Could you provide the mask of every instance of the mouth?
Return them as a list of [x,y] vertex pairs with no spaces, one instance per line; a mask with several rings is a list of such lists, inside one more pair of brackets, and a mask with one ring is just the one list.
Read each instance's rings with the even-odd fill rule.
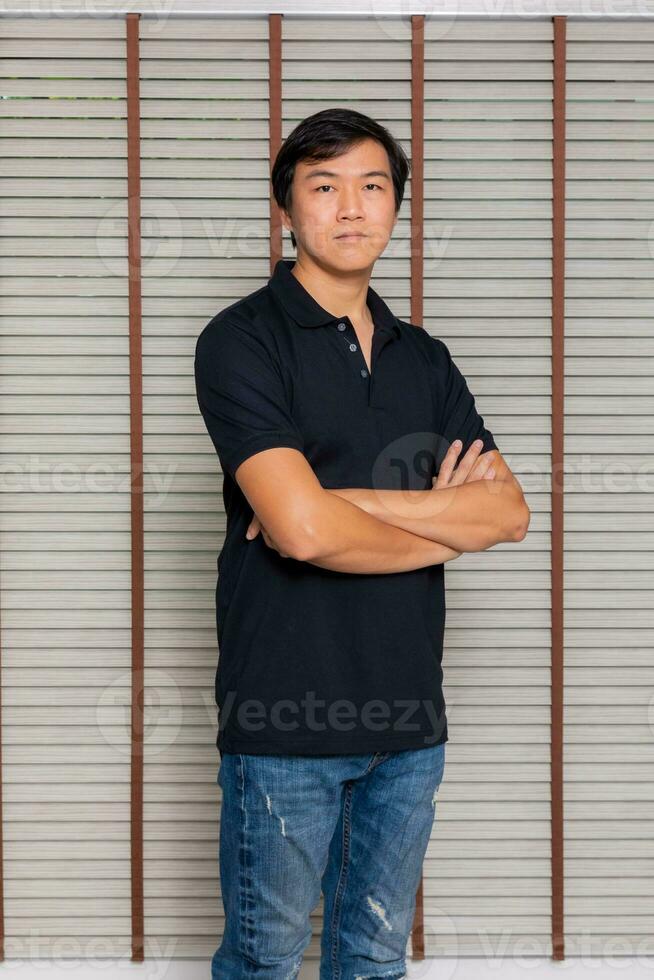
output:
[[347,234],[336,236],[338,240],[357,240],[362,239],[368,237],[361,233],[350,233],[352,234]]

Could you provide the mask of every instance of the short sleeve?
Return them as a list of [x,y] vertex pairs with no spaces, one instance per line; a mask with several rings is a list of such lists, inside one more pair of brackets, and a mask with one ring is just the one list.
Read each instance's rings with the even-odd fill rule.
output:
[[238,466],[252,455],[269,448],[288,447],[304,451],[302,436],[291,415],[283,380],[274,357],[253,325],[224,320],[213,320],[207,325],[197,339],[195,353],[195,378],[197,401],[223,470],[233,477]]
[[462,458],[475,440],[481,438],[483,442],[482,453],[492,449],[498,449],[493,435],[485,426],[483,417],[479,413],[476,407],[475,400],[462,373],[454,361],[446,344],[438,338],[432,338],[439,346],[438,392],[440,396],[439,401],[438,433],[445,442],[443,455],[457,438],[462,440],[462,447],[458,458]]

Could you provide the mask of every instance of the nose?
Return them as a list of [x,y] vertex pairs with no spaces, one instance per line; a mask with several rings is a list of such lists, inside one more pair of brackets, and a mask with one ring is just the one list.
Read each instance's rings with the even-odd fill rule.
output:
[[344,189],[340,192],[338,214],[343,217],[354,217],[363,215],[363,209],[360,197],[358,191]]

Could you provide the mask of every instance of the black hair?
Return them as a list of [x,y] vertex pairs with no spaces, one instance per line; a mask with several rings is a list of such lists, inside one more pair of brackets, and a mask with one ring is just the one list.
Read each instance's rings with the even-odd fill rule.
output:
[[[299,161],[317,161],[338,156],[367,138],[374,138],[387,150],[395,195],[396,215],[400,208],[410,168],[409,160],[400,144],[385,127],[366,115],[350,108],[333,107],[319,111],[298,123],[282,144],[275,160],[271,173],[272,190],[277,204],[289,213],[291,208],[291,191],[295,167]],[[296,248],[296,240],[291,230],[291,243]]]

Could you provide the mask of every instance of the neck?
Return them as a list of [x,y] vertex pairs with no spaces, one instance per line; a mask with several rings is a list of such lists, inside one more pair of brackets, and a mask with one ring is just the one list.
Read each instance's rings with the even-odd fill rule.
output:
[[372,325],[372,318],[366,302],[369,283],[372,267],[348,273],[333,270],[319,265],[305,253],[299,253],[291,272],[308,292],[309,292],[319,305],[336,316],[347,316],[353,323]]

